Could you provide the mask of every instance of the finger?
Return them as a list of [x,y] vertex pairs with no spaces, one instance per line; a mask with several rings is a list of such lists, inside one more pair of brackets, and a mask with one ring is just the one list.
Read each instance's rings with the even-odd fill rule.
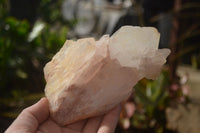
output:
[[67,126],[67,129],[73,129],[71,130],[80,131],[78,132],[82,131],[83,127],[84,127],[86,122],[88,121],[86,120],[81,120],[83,121],[79,121],[75,123],[71,124]]
[[39,124],[46,120],[49,116],[49,104],[47,98],[42,98],[40,101],[33,105],[29,107],[24,110],[25,111],[28,113],[32,114],[34,118],[35,117],[36,118]]
[[115,129],[119,119],[119,116],[121,111],[121,107],[119,104],[118,106],[111,110],[110,112],[105,115],[103,119],[99,129],[97,133],[114,133]]
[[103,118],[103,116],[97,116],[99,117],[94,117],[89,119],[86,124],[83,130],[83,133],[96,133]]
[[11,125],[7,130],[6,133],[7,133],[16,132],[14,133],[23,132],[35,132],[35,131],[40,123],[41,123],[47,119],[49,115],[48,100],[46,98],[42,98],[40,101],[33,105],[23,110],[17,118]]

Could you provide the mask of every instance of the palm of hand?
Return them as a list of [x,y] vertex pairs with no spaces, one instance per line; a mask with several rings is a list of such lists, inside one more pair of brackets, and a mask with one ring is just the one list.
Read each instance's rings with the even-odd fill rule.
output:
[[[114,132],[115,126],[116,126],[118,117],[112,117],[112,115],[114,116],[117,112],[113,112],[116,110],[113,110],[104,116],[100,116],[91,118],[87,120],[83,120],[63,127],[56,124],[53,120],[49,119],[47,120],[42,124],[41,124],[37,130],[38,133],[42,132],[43,133],[79,133],[110,133]],[[113,121],[117,121],[115,122],[113,124]],[[113,113],[111,114],[109,113]],[[114,120],[115,119],[117,120]]]
[[49,114],[48,102],[46,98],[43,98],[42,100],[30,107],[25,109],[12,124],[6,131],[5,133],[56,133],[113,133],[117,124],[120,112],[120,106],[118,106],[106,114],[101,116],[90,118],[86,120],[84,120],[65,126],[60,126],[50,119]]

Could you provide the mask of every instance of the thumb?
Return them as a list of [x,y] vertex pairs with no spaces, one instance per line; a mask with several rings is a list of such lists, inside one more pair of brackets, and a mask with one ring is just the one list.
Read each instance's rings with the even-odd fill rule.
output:
[[48,100],[45,98],[43,98],[35,104],[23,110],[20,114],[7,130],[6,129],[5,133],[14,133],[31,132],[35,132],[38,126],[49,117],[49,107]]

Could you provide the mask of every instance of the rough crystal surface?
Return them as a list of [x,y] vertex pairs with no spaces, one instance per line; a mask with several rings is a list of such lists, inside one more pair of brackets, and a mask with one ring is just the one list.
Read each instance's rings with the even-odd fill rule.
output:
[[156,29],[151,27],[140,27],[124,26],[117,31],[112,37],[105,35],[98,41],[96,41],[92,38],[81,39],[74,41],[67,40],[64,45],[48,64],[47,63],[44,69],[45,78],[47,82],[45,89],[45,94],[48,100],[49,100],[51,116],[58,124],[63,125],[69,124],[77,121],[102,114],[108,111],[121,102],[127,99],[132,91],[132,87],[143,77],[154,79],[158,76],[162,66],[166,61],[166,57],[171,53],[168,49],[158,49],[159,39],[160,35]]

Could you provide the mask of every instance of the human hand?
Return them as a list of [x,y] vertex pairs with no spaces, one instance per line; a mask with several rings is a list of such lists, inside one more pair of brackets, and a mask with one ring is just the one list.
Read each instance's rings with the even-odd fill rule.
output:
[[48,101],[46,98],[42,98],[40,101],[33,105],[23,110],[20,114],[16,119],[5,132],[6,133],[114,133],[119,117],[119,116],[121,109],[120,105],[119,105],[104,115],[91,118],[84,120],[65,126],[60,126],[53,121],[50,117],[49,112],[49,108]]

